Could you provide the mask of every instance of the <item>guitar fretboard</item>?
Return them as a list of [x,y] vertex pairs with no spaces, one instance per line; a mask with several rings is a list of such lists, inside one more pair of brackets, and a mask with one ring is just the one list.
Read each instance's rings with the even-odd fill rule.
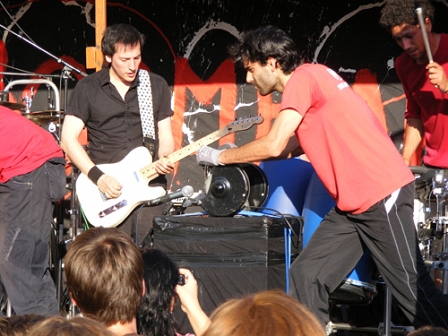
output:
[[[197,151],[200,147],[208,145],[219,139],[224,136],[230,133],[230,130],[227,128],[222,128],[184,147],[179,150],[172,153],[165,158],[171,163],[174,163],[192,154]],[[139,173],[148,178],[157,174],[154,163],[140,169]]]

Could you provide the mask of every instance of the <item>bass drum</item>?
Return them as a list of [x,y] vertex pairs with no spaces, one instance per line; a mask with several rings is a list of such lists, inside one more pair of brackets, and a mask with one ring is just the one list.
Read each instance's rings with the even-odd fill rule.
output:
[[222,217],[227,216],[231,216],[246,207],[253,208],[261,207],[265,201],[268,193],[268,186],[266,177],[262,170],[256,165],[249,163],[212,167],[207,167],[205,183],[205,187],[206,195],[202,201],[201,207],[212,216]]

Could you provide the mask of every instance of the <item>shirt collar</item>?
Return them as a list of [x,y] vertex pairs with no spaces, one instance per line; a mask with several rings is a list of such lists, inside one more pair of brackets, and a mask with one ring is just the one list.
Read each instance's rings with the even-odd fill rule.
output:
[[[108,67],[101,69],[100,74],[101,86],[109,85],[110,81],[109,69]],[[139,81],[139,77],[138,74],[130,86],[130,89],[137,87]]]

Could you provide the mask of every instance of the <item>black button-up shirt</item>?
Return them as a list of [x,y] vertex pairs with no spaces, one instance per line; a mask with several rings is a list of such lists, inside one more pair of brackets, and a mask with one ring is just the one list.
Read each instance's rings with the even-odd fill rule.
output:
[[[71,95],[66,114],[76,116],[84,122],[88,132],[88,146],[89,156],[95,164],[114,163],[123,159],[132,149],[143,145],[143,139],[137,92],[138,76],[130,87],[123,100],[114,85],[110,82],[109,69],[105,68],[81,80],[76,86]],[[152,73],[150,75],[153,103],[154,120],[156,131],[156,139],[158,134],[157,122],[173,115],[170,104],[171,100],[171,92],[165,80],[159,75]]]

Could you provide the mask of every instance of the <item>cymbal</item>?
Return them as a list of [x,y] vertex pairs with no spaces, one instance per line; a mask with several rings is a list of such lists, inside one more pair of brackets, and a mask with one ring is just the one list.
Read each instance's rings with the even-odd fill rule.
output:
[[25,105],[17,103],[6,101],[0,101],[0,106],[4,106],[13,110],[18,110],[25,109]]
[[27,113],[22,113],[23,116],[35,123],[39,125],[42,125],[57,121],[59,121],[60,117],[62,118],[63,111],[47,110],[43,110],[45,111],[39,111]]

